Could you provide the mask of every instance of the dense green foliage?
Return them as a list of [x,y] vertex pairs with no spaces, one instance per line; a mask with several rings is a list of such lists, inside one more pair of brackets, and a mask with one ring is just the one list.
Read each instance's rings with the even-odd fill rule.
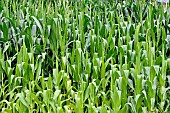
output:
[[120,2],[120,0],[83,0],[79,1],[73,0],[22,0],[1,0],[0,3],[0,111],[6,113],[31,113],[36,112],[47,113],[69,113],[73,112],[78,113],[127,113],[154,113],[169,112],[170,110],[170,37],[169,33],[170,27],[169,15],[164,9],[162,5],[157,5],[157,3],[147,3],[143,0],[138,0],[136,3],[131,0],[126,0],[126,2]]

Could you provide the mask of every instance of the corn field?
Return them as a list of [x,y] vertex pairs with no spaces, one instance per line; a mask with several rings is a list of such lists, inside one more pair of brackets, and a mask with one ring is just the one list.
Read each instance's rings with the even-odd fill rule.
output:
[[146,0],[128,0],[124,1],[118,0],[31,0],[0,0],[0,112],[5,113],[170,113],[170,19],[170,15],[168,11],[169,5],[165,6],[156,2],[146,2]]

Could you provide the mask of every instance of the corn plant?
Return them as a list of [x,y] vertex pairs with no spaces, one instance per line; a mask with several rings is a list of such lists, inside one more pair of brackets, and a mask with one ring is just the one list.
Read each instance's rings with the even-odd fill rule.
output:
[[170,23],[169,19],[170,13],[168,12],[169,4],[166,7],[162,4],[157,4],[157,2],[147,2],[144,0],[127,0],[125,1],[115,0],[39,0],[2,0],[0,3],[0,111],[3,113],[30,113],[34,112],[51,113],[84,113],[143,113],[166,113],[170,112],[170,50]]

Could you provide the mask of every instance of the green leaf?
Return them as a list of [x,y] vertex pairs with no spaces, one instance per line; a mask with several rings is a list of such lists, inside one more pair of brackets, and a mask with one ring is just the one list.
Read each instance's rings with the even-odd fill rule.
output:
[[43,34],[44,34],[43,28],[39,21],[35,16],[31,16],[34,20],[39,29],[42,35]]

